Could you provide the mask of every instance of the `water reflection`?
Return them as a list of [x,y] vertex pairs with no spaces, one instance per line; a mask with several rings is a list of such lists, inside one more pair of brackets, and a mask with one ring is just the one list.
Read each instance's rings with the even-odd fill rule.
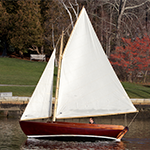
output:
[[0,121],[0,150],[18,150],[20,149],[20,145],[26,140],[26,137],[21,130],[19,126],[18,120],[14,119],[1,118]]

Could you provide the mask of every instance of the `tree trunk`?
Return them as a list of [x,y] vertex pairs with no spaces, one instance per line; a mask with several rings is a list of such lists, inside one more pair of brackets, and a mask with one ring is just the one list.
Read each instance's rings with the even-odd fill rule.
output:
[[116,45],[119,46],[120,46],[120,33],[121,21],[123,14],[125,10],[126,0],[124,0],[124,2],[121,1],[123,0],[120,0],[119,10],[119,14],[117,22],[117,30],[116,41]]
[[40,53],[37,46],[33,44],[31,49],[30,47],[29,50],[34,51],[36,51],[39,55]]
[[[107,34],[106,39],[107,41],[106,46],[106,53],[109,59],[110,55],[111,47],[111,38],[112,24],[112,8],[110,8],[110,22],[109,31],[109,35],[107,32],[106,36]],[[107,39],[107,38],[108,38],[109,39]]]
[[2,57],[7,56],[7,41],[5,41],[4,49],[2,55]]
[[144,75],[144,79],[143,82],[145,83],[146,82],[147,74],[148,74],[148,70],[147,69]]
[[19,54],[22,59],[23,59],[23,52],[21,51],[19,51]]
[[128,76],[128,80],[131,84],[132,82],[132,71],[130,71]]
[[[100,40],[102,44],[103,42],[103,21],[104,23],[103,19],[101,21],[101,33]],[[101,18],[103,18],[104,15],[103,14],[103,4],[101,7]]]

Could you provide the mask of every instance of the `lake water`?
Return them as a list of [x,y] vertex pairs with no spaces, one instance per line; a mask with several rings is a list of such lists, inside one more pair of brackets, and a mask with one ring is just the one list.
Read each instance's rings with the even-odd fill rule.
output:
[[[150,118],[146,118],[146,120],[143,116],[143,118],[137,118],[132,124],[129,131],[124,137],[121,142],[110,141],[106,141],[86,142],[73,142],[53,141],[47,140],[31,139],[27,139],[23,132],[22,131],[19,125],[19,119],[4,118],[0,118],[0,150],[46,150],[61,149],[71,150],[69,149],[80,150],[82,149],[87,150],[97,150],[95,149],[102,150],[150,150]],[[120,118],[115,118],[111,119],[105,118],[101,118],[101,122],[106,123],[118,124],[122,124],[124,119]],[[95,121],[99,122],[98,119]]]

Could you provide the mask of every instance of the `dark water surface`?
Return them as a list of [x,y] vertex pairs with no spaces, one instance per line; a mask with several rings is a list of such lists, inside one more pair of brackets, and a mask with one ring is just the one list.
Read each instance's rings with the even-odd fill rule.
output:
[[[0,150],[49,150],[60,149],[71,150],[69,149],[79,150],[83,149],[86,150],[150,150],[150,118],[144,119],[140,118],[135,120],[130,127],[130,131],[124,137],[121,142],[110,141],[106,141],[86,142],[71,142],[55,141],[45,140],[31,139],[27,139],[26,137],[20,128],[19,123],[19,119],[14,119],[0,118]],[[123,124],[123,119],[118,119],[114,118],[116,119],[111,119],[111,121],[107,119],[103,119],[103,123],[122,124]],[[96,120],[97,122],[98,124],[98,120]]]

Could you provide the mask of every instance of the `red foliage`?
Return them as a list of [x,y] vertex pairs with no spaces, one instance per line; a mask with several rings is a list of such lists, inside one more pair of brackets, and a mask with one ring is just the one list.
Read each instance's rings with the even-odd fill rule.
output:
[[133,41],[130,39],[121,38],[124,44],[124,46],[117,47],[113,54],[111,54],[111,60],[110,60],[112,65],[115,66],[121,66],[124,71],[128,73],[132,71],[133,72],[137,72],[141,71],[145,72],[146,70],[149,71],[150,71],[150,37],[147,35],[143,36],[143,38],[138,38],[138,37]]

